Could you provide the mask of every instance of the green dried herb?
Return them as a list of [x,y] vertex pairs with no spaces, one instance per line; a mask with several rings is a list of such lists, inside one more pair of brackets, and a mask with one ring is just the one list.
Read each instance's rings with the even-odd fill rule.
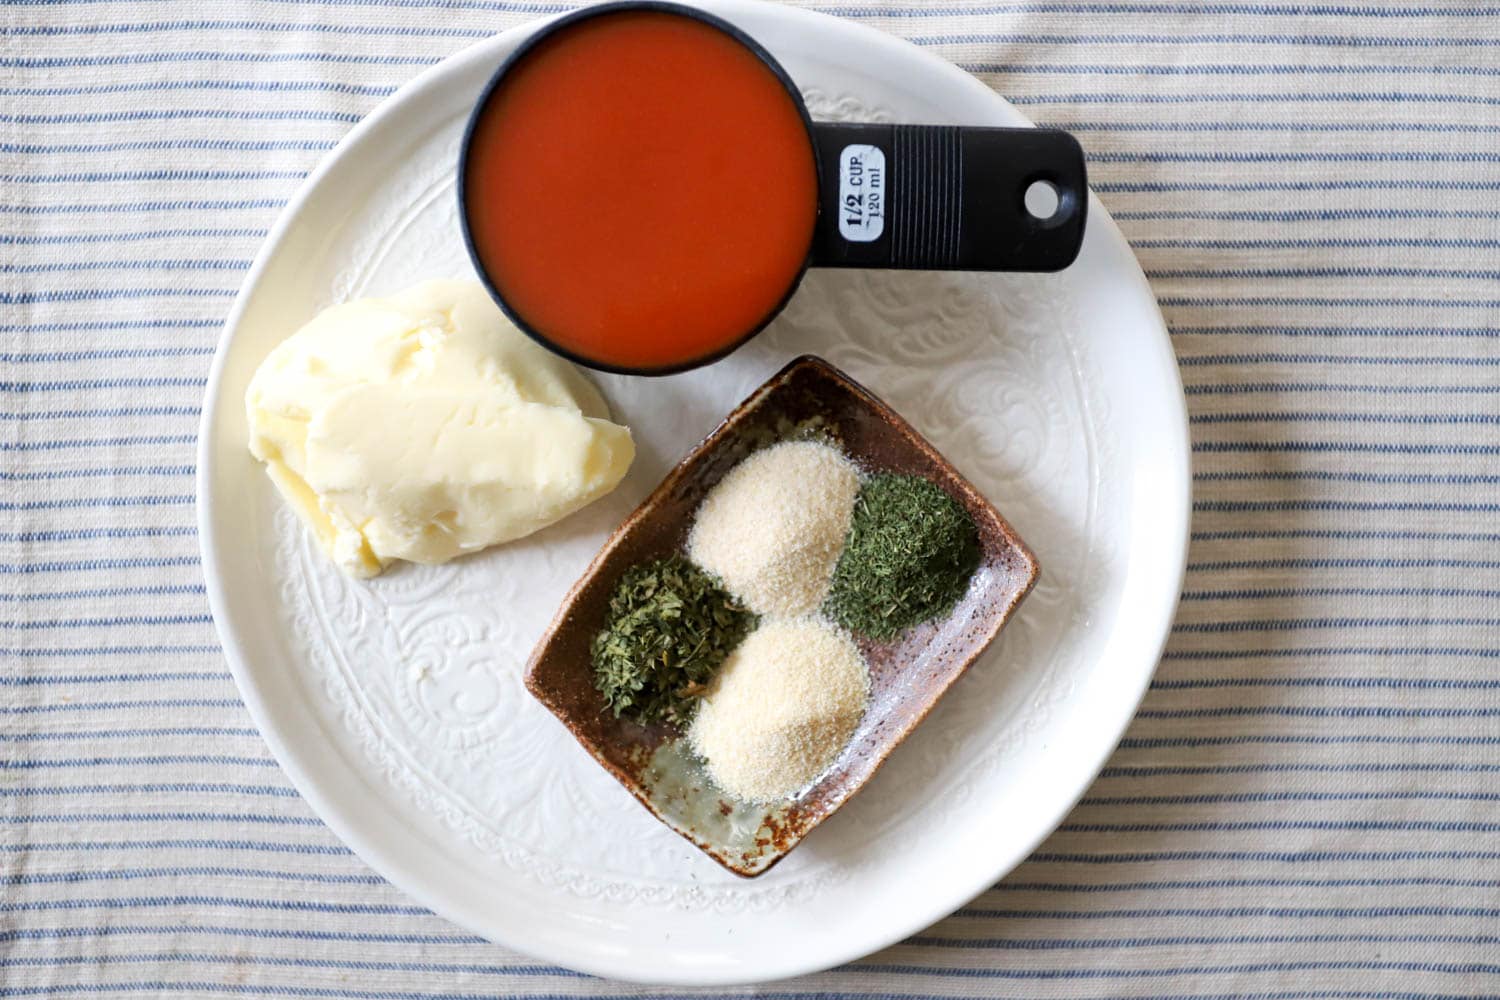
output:
[[962,596],[981,558],[977,528],[965,508],[936,485],[918,476],[886,474],[874,476],[860,488],[844,550],[837,564],[824,610],[833,620],[850,631],[879,640],[891,639],[911,626],[945,615]]
[[604,629],[596,635],[592,648],[595,684],[616,716],[624,714],[643,722],[664,722],[684,727],[689,722],[699,699],[717,668],[754,625],[756,617],[721,588],[715,578],[677,554],[636,566],[624,572],[611,597]]

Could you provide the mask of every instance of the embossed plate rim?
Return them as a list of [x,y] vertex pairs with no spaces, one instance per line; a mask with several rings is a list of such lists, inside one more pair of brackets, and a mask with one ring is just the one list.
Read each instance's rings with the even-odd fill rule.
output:
[[[1151,576],[1148,621],[1130,631],[1130,648],[1116,665],[1129,676],[1115,688],[1115,711],[1099,722],[1099,743],[1071,750],[1069,791],[1028,822],[1028,844],[998,857],[968,857],[942,887],[893,912],[791,947],[768,949],[753,942],[665,961],[660,954],[626,940],[601,940],[585,918],[550,914],[547,921],[529,920],[528,909],[546,906],[552,898],[545,890],[521,888],[504,906],[464,881],[465,870],[454,855],[436,850],[420,830],[389,820],[396,807],[331,738],[312,706],[274,698],[291,683],[284,677],[264,678],[254,665],[276,649],[274,638],[257,631],[265,614],[234,599],[239,582],[226,576],[226,565],[245,566],[232,555],[238,541],[232,486],[218,481],[231,457],[245,462],[243,446],[224,430],[240,400],[220,398],[233,335],[263,274],[279,253],[315,253],[316,247],[295,223],[328,175],[389,119],[399,119],[406,104],[431,103],[432,90],[494,61],[538,25],[531,23],[480,43],[430,68],[397,91],[348,134],[309,177],[280,217],[248,272],[221,338],[209,377],[198,450],[198,519],[208,597],[231,670],[253,719],[293,783],[333,831],[384,876],[429,908],[496,940],[557,963],[601,975],[683,985],[723,985],[758,981],[816,971],[882,948],[942,917],[1003,875],[1055,827],[1103,764],[1143,696],[1169,629],[1185,567],[1190,486],[1185,402],[1167,334],[1146,281],[1117,228],[1096,201],[1091,216],[1092,265],[1109,277],[1109,293],[1087,286],[1074,294],[1128,301],[1132,320],[1125,330],[1143,365],[1174,398],[1162,404],[1159,441],[1151,441],[1151,467],[1160,471],[1150,497],[1159,506],[1160,566]],[[1016,111],[977,81],[929,53],[872,29],[807,11],[734,0],[711,0],[702,5],[747,27],[815,38],[840,60],[852,51],[887,68],[906,64],[931,92],[968,94],[964,100],[1001,124],[1024,122]]]

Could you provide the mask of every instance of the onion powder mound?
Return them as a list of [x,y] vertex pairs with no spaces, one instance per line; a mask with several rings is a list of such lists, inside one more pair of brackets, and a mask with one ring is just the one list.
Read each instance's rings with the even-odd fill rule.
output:
[[786,798],[811,783],[830,766],[856,730],[865,711],[870,687],[866,664],[851,638],[819,617],[765,620],[727,659],[702,699],[688,736],[694,749],[705,760],[709,774],[721,789],[745,802],[766,802]]
[[823,603],[843,547],[860,485],[856,469],[838,449],[818,441],[786,441],[753,454],[736,466],[711,490],[701,505],[687,545],[692,560],[716,576],[753,611],[763,615],[796,616],[812,613]]

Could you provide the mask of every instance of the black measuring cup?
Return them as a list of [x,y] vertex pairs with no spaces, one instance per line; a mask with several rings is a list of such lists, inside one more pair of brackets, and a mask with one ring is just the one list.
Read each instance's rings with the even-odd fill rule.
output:
[[[1052,129],[813,121],[798,88],[777,61],[756,41],[728,22],[691,6],[654,0],[628,0],[585,8],[544,25],[503,62],[478,100],[461,148],[458,185],[463,232],[474,266],[496,302],[526,334],[555,352],[598,370],[658,376],[701,366],[726,355],[765,327],[792,297],[808,267],[1047,272],[1064,269],[1077,257],[1084,234],[1088,198],[1082,149],[1069,133]],[[642,10],[682,17],[710,27],[744,48],[779,80],[800,115],[817,176],[816,216],[800,269],[787,273],[785,292],[753,320],[701,353],[647,364],[624,364],[583,347],[516,303],[476,247],[470,155],[477,124],[510,75],[540,45],[593,19]]]

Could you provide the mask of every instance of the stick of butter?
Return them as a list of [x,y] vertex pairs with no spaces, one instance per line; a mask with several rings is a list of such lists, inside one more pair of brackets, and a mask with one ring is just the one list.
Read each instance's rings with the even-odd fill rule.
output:
[[585,506],[616,487],[634,459],[634,444],[628,428],[612,422],[599,392],[570,364],[531,341],[512,325],[476,281],[429,281],[385,299],[362,299],[325,310],[273,350],[257,370],[246,393],[251,453],[263,462],[276,486],[339,566],[357,577],[375,576],[396,559],[432,564],[532,533]]

